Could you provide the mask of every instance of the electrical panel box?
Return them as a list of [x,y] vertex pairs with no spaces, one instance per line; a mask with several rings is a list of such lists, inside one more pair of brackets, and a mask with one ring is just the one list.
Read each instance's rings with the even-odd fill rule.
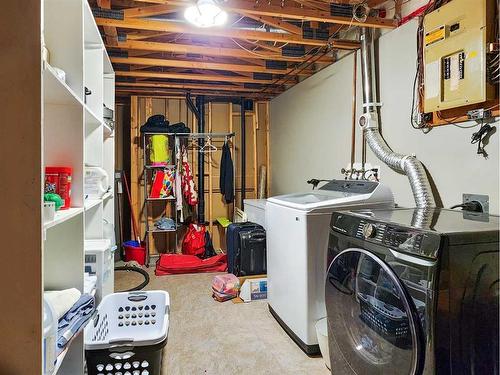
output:
[[432,112],[484,102],[495,98],[495,87],[488,82],[487,77],[486,63],[487,43],[491,40],[492,28],[494,20],[494,0],[452,0],[443,6],[425,16],[424,21],[424,37],[423,41],[424,57],[424,113]]

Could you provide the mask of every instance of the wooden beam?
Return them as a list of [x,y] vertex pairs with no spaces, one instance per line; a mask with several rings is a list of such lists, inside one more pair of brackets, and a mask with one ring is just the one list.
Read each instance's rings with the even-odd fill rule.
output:
[[149,78],[172,79],[199,81],[227,82],[234,83],[254,83],[266,85],[271,85],[275,80],[263,80],[240,76],[227,76],[212,74],[173,73],[167,72],[123,71],[115,71],[115,75],[124,77]]
[[127,18],[142,17],[146,17],[165,14],[174,13],[179,11],[183,9],[177,6],[169,5],[165,5],[157,5],[140,7],[125,9],[124,12],[124,17]]
[[[117,94],[121,93],[129,95],[156,96],[162,96],[179,95],[180,92],[184,92],[188,91],[194,95],[203,95],[223,97],[240,97],[242,96],[235,92],[220,93],[222,92],[209,92],[201,90],[186,90],[164,89],[141,89],[137,88],[127,89],[128,88],[120,89],[116,89]],[[268,98],[272,98],[274,95],[268,92],[262,94],[254,92],[255,93],[244,93],[245,98],[258,98],[263,99]]]
[[239,58],[285,61],[292,62],[301,62],[305,61],[305,58],[299,58],[284,56],[277,53],[270,53],[262,51],[256,51],[253,53],[240,48],[232,48],[210,47],[186,44],[168,43],[153,42],[145,41],[128,40],[123,42],[118,42],[117,47],[121,49],[142,51],[165,52],[191,54],[199,54],[209,56],[219,56]]
[[[384,19],[373,17],[368,17],[365,22],[360,22],[348,17],[331,16],[329,11],[315,9],[311,9],[289,6],[283,7],[275,5],[270,5],[266,2],[258,3],[246,0],[233,0],[224,2],[223,7],[226,11],[236,12],[237,13],[246,12],[257,15],[308,21],[314,21],[330,23],[334,23],[357,26],[362,26],[378,28],[393,28],[397,27],[397,22],[392,19]],[[137,0],[140,2],[153,2],[159,4],[165,4],[181,6],[187,6],[189,3],[184,0]]]
[[111,62],[119,64],[139,65],[152,66],[173,67],[191,69],[200,69],[217,70],[239,72],[252,72],[276,74],[286,74],[291,72],[291,69],[269,69],[265,67],[253,65],[217,63],[183,60],[155,59],[151,58],[131,57],[110,57]]
[[128,33],[127,34],[127,40],[144,40],[149,38],[158,37],[169,35],[172,33],[149,31],[145,30],[143,31],[139,31]]
[[302,35],[302,28],[294,25],[279,18],[275,17],[256,15],[246,12],[241,12],[241,14],[249,18],[251,18],[260,22],[280,29],[296,35]]
[[[363,26],[379,28],[394,28],[398,26],[393,20],[368,17],[365,22],[361,22],[354,20],[350,17],[331,16],[329,10],[325,11],[314,9],[308,9],[290,6],[286,7],[282,7],[263,3],[257,3],[245,0],[232,0],[224,3],[224,10],[237,12],[244,11],[258,15],[271,16],[289,19],[343,24],[357,26]],[[171,4],[174,2],[179,3],[179,0],[174,1],[167,0]]]
[[246,88],[242,86],[228,85],[202,84],[186,83],[164,82],[123,82],[119,81],[115,83],[116,86],[127,87],[159,88],[187,89],[211,90],[220,91],[226,91],[249,92],[255,92],[260,89],[256,89]]
[[[167,21],[157,21],[131,18],[122,20],[103,18],[96,18],[97,25],[131,29],[178,33],[183,34],[188,34],[218,36],[229,38],[245,39],[256,40],[273,41],[284,43],[291,43],[318,46],[325,46],[327,42],[310,39],[305,39],[300,36],[282,33],[256,31],[252,30],[247,30],[224,28],[213,28],[209,30],[202,28],[191,27],[186,24]],[[357,42],[355,48],[359,48]],[[350,49],[350,43],[347,49]],[[341,44],[338,48],[342,48]]]
[[[116,46],[118,41],[118,35],[116,27],[110,26],[104,26],[103,28],[105,36],[106,43],[112,46]],[[111,9],[111,0],[97,0],[97,5],[102,9]]]
[[307,7],[313,8],[314,9],[318,9],[324,11],[330,11],[330,5],[326,3],[322,3],[305,0],[293,0],[296,2]]

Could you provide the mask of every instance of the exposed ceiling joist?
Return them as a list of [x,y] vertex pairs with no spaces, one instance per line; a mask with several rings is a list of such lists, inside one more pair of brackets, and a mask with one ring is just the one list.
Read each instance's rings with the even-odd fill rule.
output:
[[[384,19],[372,17],[368,17],[365,22],[360,22],[355,20],[350,17],[346,17],[332,16],[329,11],[314,9],[289,6],[285,7],[270,5],[266,2],[258,3],[246,0],[231,0],[224,3],[223,7],[226,11],[230,11],[238,13],[244,12],[257,15],[300,20],[343,24],[357,26],[362,26],[378,28],[393,28],[397,27],[397,22],[392,19]],[[154,3],[159,4],[182,6],[188,6],[190,3],[183,0],[155,0]],[[147,1],[137,0],[141,2],[153,2],[149,0]]]
[[[182,34],[207,35],[207,31],[202,28],[192,27],[182,23],[167,21],[157,21],[131,18],[122,20],[105,18],[96,18],[96,23],[100,26],[109,26],[127,29],[148,30],[153,31],[179,33]],[[310,39],[305,39],[300,36],[285,33],[269,32],[224,28],[214,28],[210,30],[210,36],[217,36],[231,38],[269,41],[285,43],[291,43],[318,46],[325,46],[327,42],[323,41]],[[357,46],[354,48],[358,48],[358,43],[352,42]]]
[[326,3],[316,2],[311,1],[307,0],[293,0],[296,2],[302,5],[304,5],[310,7],[314,9],[318,9],[324,11],[329,11],[330,7],[330,5]]
[[147,17],[165,14],[174,13],[180,10],[178,6],[170,5],[153,5],[149,6],[138,7],[126,9],[123,11],[125,19],[126,18],[143,17]]
[[[201,69],[216,70],[238,72],[250,72],[276,74],[284,74],[291,73],[293,69],[269,69],[264,66],[260,66],[243,64],[219,63],[198,61],[180,60],[134,57],[110,57],[111,62],[119,64],[138,65],[151,66],[172,67],[190,69]],[[310,74],[313,72],[309,71],[304,74]]]
[[245,16],[256,20],[260,22],[280,29],[296,35],[302,35],[302,28],[296,26],[277,17],[261,16],[245,12],[240,13]]
[[203,74],[181,73],[162,72],[126,71],[115,71],[116,76],[126,77],[145,78],[168,79],[174,79],[198,81],[211,82],[219,82],[242,83],[253,83],[267,85],[273,84],[274,80],[269,80],[257,79],[240,76],[226,76],[214,74]]
[[[116,86],[125,87],[133,87],[156,88],[166,88],[183,89],[187,89],[192,90],[192,89],[223,91],[251,92],[255,92],[255,89],[250,88],[246,88],[242,86],[219,85],[209,84],[188,84],[184,83],[164,82],[137,82],[133,83],[129,82],[116,82]],[[275,92],[281,90],[274,90]]]
[[[159,52],[181,53],[186,54],[190,53],[211,56],[217,56],[254,59],[283,61],[294,62],[301,62],[305,61],[305,58],[299,58],[283,56],[279,53],[271,53],[263,51],[249,51],[239,48],[232,48],[210,47],[188,44],[166,43],[143,41],[128,40],[123,42],[118,42],[117,48],[128,50]],[[321,62],[331,62],[332,58],[324,58]]]
[[[113,46],[116,46],[118,41],[118,34],[116,28],[117,27],[107,26],[103,28],[105,36],[106,43]],[[97,5],[102,9],[111,9],[111,0],[97,0]]]
[[[151,89],[129,88],[117,88],[115,91],[118,96],[138,95],[142,94],[145,96],[163,96],[167,97],[178,96],[185,92],[189,92],[193,95],[199,95],[215,97],[225,97],[244,96],[245,98],[252,99],[250,98],[260,99],[264,100],[273,97],[272,93],[268,92],[260,94],[255,92],[253,93],[241,93],[242,95],[238,95],[238,93],[226,92],[228,93],[216,92],[212,92],[208,93],[203,90],[186,90],[164,89]],[[184,96],[180,96],[180,98],[184,98]]]

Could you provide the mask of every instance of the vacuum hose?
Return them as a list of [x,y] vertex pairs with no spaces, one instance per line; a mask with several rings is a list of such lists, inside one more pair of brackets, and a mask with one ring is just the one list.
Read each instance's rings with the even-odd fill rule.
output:
[[374,57],[373,34],[371,29],[364,27],[361,32],[361,66],[362,74],[364,113],[360,119],[360,124],[363,128],[366,140],[374,154],[383,162],[394,170],[407,176],[410,184],[417,207],[425,209],[432,208],[436,206],[431,187],[425,170],[421,162],[414,155],[405,155],[393,152],[381,135],[378,121],[380,104],[376,100],[376,79],[374,69]]
[[119,292],[129,292],[133,291],[142,290],[149,283],[150,279],[149,275],[146,271],[141,268],[138,267],[125,265],[126,266],[118,266],[113,269],[116,271],[129,271],[136,272],[140,274],[144,277],[144,281],[140,284],[137,286],[127,290],[121,291]]

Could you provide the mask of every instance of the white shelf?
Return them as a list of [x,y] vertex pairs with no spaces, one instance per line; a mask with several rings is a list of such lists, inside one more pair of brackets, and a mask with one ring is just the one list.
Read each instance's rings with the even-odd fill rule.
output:
[[44,63],[43,75],[44,81],[44,99],[45,103],[51,104],[68,105],[79,106],[83,106],[82,102],[78,95],[63,81],[57,77],[56,73],[52,67],[48,63]]
[[100,199],[86,199],[85,202],[84,207],[85,211],[87,211],[99,205],[104,200]]
[[79,207],[80,208],[70,208],[66,210],[60,210],[55,213],[55,217],[53,221],[48,222],[44,223],[44,228],[47,229],[51,228],[68,220],[82,213],[83,212],[83,208]]
[[103,127],[104,137],[107,138],[113,136],[114,130],[109,127],[110,126],[105,123],[107,122],[103,122]]
[[106,193],[105,193],[102,198],[103,201],[105,201],[113,197],[113,191],[111,191]]
[[104,123],[103,122],[86,104],[84,104],[84,106],[86,114],[86,123],[89,124],[94,125],[95,127],[99,126]]
[[69,349],[69,346],[65,348],[57,357],[56,363],[53,371],[52,374],[53,375],[57,374],[57,373],[59,370]]

